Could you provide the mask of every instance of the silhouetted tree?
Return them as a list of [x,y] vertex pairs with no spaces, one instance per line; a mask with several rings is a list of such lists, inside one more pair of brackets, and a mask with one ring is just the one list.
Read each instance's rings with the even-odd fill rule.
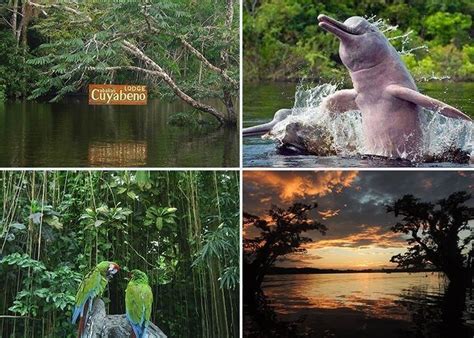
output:
[[452,193],[450,196],[435,203],[423,202],[411,195],[406,195],[392,204],[386,207],[388,213],[392,213],[396,216],[403,216],[402,221],[391,227],[394,232],[405,234],[411,236],[407,241],[410,246],[406,252],[392,257],[391,261],[404,268],[434,266],[444,272],[451,284],[460,285],[465,285],[466,277],[466,263],[467,255],[463,254],[463,250],[473,239],[472,234],[462,241],[459,236],[460,231],[469,229],[468,221],[474,218],[474,209],[469,207],[464,203],[472,197],[466,191]]
[[313,230],[317,230],[324,235],[327,229],[324,225],[310,218],[309,212],[313,209],[317,208],[317,204],[310,204],[296,203],[286,209],[283,209],[276,206],[272,206],[268,213],[270,220],[263,219],[259,217],[244,212],[244,226],[248,227],[252,226],[259,230],[260,234],[252,238],[248,238],[244,239],[244,302],[251,307],[256,308],[258,297],[263,295],[261,288],[262,282],[270,267],[280,258],[291,253],[301,253],[307,251],[302,245],[313,240],[308,237],[302,236],[302,233]]

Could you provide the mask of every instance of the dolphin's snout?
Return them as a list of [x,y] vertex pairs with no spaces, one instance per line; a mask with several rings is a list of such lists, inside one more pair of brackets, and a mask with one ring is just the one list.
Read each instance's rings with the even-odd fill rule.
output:
[[339,21],[331,17],[324,14],[318,15],[319,26],[325,30],[333,34],[341,39],[348,39],[352,35],[359,35],[360,33],[353,27]]
[[325,28],[322,26],[324,26],[323,24],[324,20],[328,18],[327,16],[323,14],[319,14],[317,18],[318,22],[319,20],[318,26],[323,27],[321,28]]

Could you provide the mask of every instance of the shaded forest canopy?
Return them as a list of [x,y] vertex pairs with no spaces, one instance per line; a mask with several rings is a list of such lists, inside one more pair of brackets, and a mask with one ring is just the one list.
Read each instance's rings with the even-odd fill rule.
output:
[[0,336],[44,337],[73,337],[76,328],[70,323],[72,307],[77,288],[84,275],[101,260],[114,260],[123,268],[109,284],[104,296],[109,314],[125,314],[124,293],[128,271],[139,268],[148,275],[154,296],[151,321],[157,325],[170,337],[239,337],[239,172],[103,172],[99,171],[3,172],[0,176],[2,214],[0,218],[0,283],[2,287],[0,302]]
[[[197,2],[193,0],[137,1],[95,1],[79,2],[73,1],[51,2],[12,0],[0,6],[0,92],[0,98],[20,98],[58,100],[69,94],[84,93],[89,83],[147,84],[151,95],[182,100],[193,108],[213,115],[220,123],[235,124],[238,116],[233,102],[238,92],[239,68],[239,6],[236,0],[219,1],[209,0]],[[207,105],[202,98],[215,97],[222,99],[224,109]]]
[[[273,80],[283,80],[296,81],[305,77],[312,79],[337,80],[348,76],[338,56],[338,40],[318,27],[317,16],[322,13],[332,16],[343,21],[351,16],[375,17],[384,20],[391,25],[399,27],[390,34],[400,36],[410,32],[411,41],[404,47],[411,48],[427,45],[428,49],[422,48],[402,57],[415,78],[448,76],[456,80],[474,80],[474,45],[472,41],[472,19],[474,12],[473,1],[463,0],[448,1],[444,0],[417,0],[413,1],[385,0],[377,1],[331,0],[322,2],[306,0],[301,1],[289,0],[244,0],[243,36],[244,44],[244,81]],[[400,51],[403,38],[391,41]]]

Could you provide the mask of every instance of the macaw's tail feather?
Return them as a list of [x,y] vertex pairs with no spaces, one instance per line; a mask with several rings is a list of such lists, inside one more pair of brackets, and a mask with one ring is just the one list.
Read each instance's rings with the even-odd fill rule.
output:
[[81,313],[82,307],[77,307],[77,305],[74,309],[73,315],[71,320],[72,324],[75,324],[78,318]]
[[84,309],[83,314],[80,319],[79,323],[78,332],[78,338],[81,338],[84,332],[84,330],[87,319],[89,305],[89,301],[84,304]]
[[138,338],[143,338],[144,336],[144,327],[143,327],[139,325],[133,324],[131,322],[131,324],[133,331],[135,337]]

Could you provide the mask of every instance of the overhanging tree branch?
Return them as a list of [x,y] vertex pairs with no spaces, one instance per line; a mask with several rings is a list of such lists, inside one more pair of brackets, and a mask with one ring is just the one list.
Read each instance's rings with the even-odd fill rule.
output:
[[123,40],[122,45],[123,49],[136,57],[146,64],[146,65],[154,70],[154,74],[159,77],[166,82],[177,96],[190,105],[195,108],[209,113],[218,119],[219,123],[224,124],[224,116],[218,111],[212,107],[208,105],[202,103],[194,99],[182,91],[175,82],[159,65],[146,55],[136,46],[127,40]]
[[164,34],[175,38],[179,40],[183,46],[199,59],[206,67],[222,76],[224,80],[228,82],[234,86],[234,87],[238,87],[239,83],[227,75],[225,68],[220,68],[211,63],[207,58],[182,36],[175,34],[175,33],[158,29],[151,24],[149,20],[155,20],[146,13],[144,13],[146,22],[147,21],[149,29],[153,32],[159,34]]
[[88,15],[74,8],[61,4],[52,4],[44,5],[36,3],[32,1],[27,1],[28,4],[34,7],[40,8],[44,10],[45,9],[52,8],[61,9],[67,11],[76,15],[84,17],[85,21],[92,22],[92,18]]
[[464,203],[472,197],[469,193],[462,191],[451,194],[447,199],[438,200],[436,204],[423,202],[411,195],[406,195],[386,207],[388,213],[393,213],[397,217],[403,216],[402,222],[396,223],[392,228],[393,232],[409,235],[407,242],[409,246],[406,252],[392,257],[391,261],[397,263],[401,267],[408,267],[412,265],[426,266],[427,263],[431,263],[438,269],[445,273],[449,280],[462,286],[465,281],[465,267],[466,255],[462,250],[470,240],[462,240],[460,233],[472,218],[468,211],[469,207]]

